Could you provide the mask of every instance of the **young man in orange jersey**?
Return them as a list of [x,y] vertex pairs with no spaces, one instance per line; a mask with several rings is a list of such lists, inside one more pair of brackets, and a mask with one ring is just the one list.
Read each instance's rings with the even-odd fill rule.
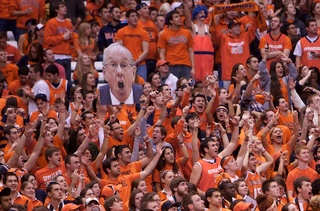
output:
[[168,61],[170,63],[169,68],[170,72],[178,78],[183,77],[188,78],[193,77],[195,73],[195,69],[193,45],[193,39],[190,31],[182,28],[182,23],[180,15],[178,11],[175,10],[168,13],[166,17],[168,22],[169,28],[161,33],[158,40],[158,47],[160,59]]
[[50,93],[49,105],[52,106],[54,105],[56,99],[63,97],[64,97],[69,100],[70,100],[70,90],[72,87],[72,86],[71,82],[64,79],[61,79],[59,76],[59,71],[57,66],[53,64],[46,67],[45,71],[46,73],[47,83],[49,87]]
[[262,37],[260,41],[259,47],[262,58],[266,53],[266,45],[268,49],[267,60],[267,69],[271,68],[270,67],[271,62],[277,59],[277,57],[283,54],[289,57],[292,47],[291,42],[289,37],[288,37],[284,34],[280,32],[281,21],[279,16],[278,18],[277,16],[271,19],[271,31],[267,34]]
[[262,191],[261,192],[262,183],[261,179],[262,179],[260,174],[266,170],[272,163],[273,162],[273,158],[271,156],[265,149],[262,145],[261,143],[255,143],[255,147],[259,149],[262,154],[266,159],[266,162],[257,167],[257,160],[254,154],[248,150],[246,154],[245,158],[243,162],[243,167],[247,169],[245,176],[245,180],[249,189],[249,193],[251,197],[255,199]]
[[310,211],[312,210],[309,204],[312,196],[312,188],[310,179],[307,177],[303,176],[294,180],[294,189],[296,193],[296,198],[294,198],[293,203],[295,203],[298,208],[299,211]]
[[150,38],[150,40],[148,48],[148,53],[146,59],[145,59],[147,71],[147,75],[155,70],[158,55],[157,50],[157,41],[158,31],[156,26],[153,21],[149,19],[149,9],[147,4],[145,3],[141,3],[136,6],[136,11],[138,12],[139,16],[138,25],[141,27],[145,30],[146,30]]
[[[199,154],[201,155],[202,159],[194,163],[192,171],[190,178],[190,182],[193,182],[198,188],[198,193],[203,196],[204,196],[207,189],[215,187],[215,178],[217,174],[223,171],[222,167],[220,165],[221,158],[231,155],[237,144],[239,133],[239,118],[235,117],[233,121],[234,125],[231,141],[220,153],[218,152],[220,143],[218,139],[214,137],[215,138],[207,138],[203,141],[200,144]],[[222,131],[222,135],[226,135],[226,131]],[[206,181],[212,179],[211,184]]]
[[33,205],[29,198],[25,196],[20,194],[18,190],[18,178],[15,174],[11,172],[8,172],[3,175],[3,183],[5,188],[10,188],[10,195],[12,204],[19,204],[25,207],[27,211],[32,211],[33,207]]
[[[293,191],[295,187],[294,182],[296,179],[302,176],[307,177],[312,182],[317,179],[319,178],[319,176],[317,172],[313,169],[308,166],[309,160],[309,149],[305,146],[299,146],[294,151],[296,156],[298,160],[298,166],[295,168],[288,174],[286,182],[288,192],[288,196],[294,197],[293,196]],[[295,193],[298,194],[298,193],[299,192]]]
[[318,30],[317,21],[314,19],[308,19],[305,24],[306,24],[306,28],[308,33],[308,35],[300,39],[297,44],[294,51],[294,55],[296,56],[296,66],[299,67],[301,63],[309,67],[314,66],[320,69],[320,65],[319,61],[320,55],[320,42],[318,34]]
[[46,44],[50,47],[54,54],[56,62],[63,66],[65,68],[66,76],[67,80],[71,81],[71,45],[73,41],[73,26],[70,20],[66,18],[67,12],[67,8],[64,2],[61,1],[54,3],[53,8],[57,14],[55,18],[49,19],[46,25],[44,32],[44,40]]
[[134,61],[134,65],[136,65],[137,69],[136,73],[140,76],[146,81],[147,79],[147,72],[145,60],[147,58],[149,51],[149,47],[150,37],[148,36],[148,32],[138,25],[138,15],[137,11],[133,10],[126,11],[126,15],[128,22],[128,26],[123,28],[118,31],[115,37],[117,43],[119,43],[127,48],[131,53],[133,57]]

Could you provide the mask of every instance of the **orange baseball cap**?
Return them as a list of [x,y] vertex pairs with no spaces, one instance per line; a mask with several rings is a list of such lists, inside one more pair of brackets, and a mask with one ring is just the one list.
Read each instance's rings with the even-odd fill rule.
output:
[[249,208],[253,208],[254,206],[254,205],[250,203],[251,204],[243,202],[238,202],[235,206],[233,210],[236,211],[240,211],[245,210]]
[[157,64],[156,62],[156,67],[157,67],[161,66],[165,64],[169,64],[170,63],[165,60],[158,60]]

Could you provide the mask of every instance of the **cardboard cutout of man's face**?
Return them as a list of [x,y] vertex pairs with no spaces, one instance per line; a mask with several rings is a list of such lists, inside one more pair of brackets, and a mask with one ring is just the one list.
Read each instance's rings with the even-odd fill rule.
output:
[[104,72],[104,79],[109,83],[111,93],[121,102],[125,102],[128,98],[130,94],[132,89],[132,85],[134,81],[136,71],[136,67],[135,67],[130,60],[130,55],[121,48],[123,47],[115,46],[111,49],[110,49],[106,55],[103,72]]

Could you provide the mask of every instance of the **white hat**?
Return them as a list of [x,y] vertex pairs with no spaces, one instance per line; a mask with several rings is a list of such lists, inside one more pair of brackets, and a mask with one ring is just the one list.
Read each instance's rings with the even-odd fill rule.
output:
[[171,4],[171,9],[172,11],[176,9],[176,8],[181,6],[183,3],[181,2],[175,2]]
[[98,199],[96,198],[88,198],[85,200],[85,204],[86,206],[93,201],[98,202],[96,203],[100,204]]

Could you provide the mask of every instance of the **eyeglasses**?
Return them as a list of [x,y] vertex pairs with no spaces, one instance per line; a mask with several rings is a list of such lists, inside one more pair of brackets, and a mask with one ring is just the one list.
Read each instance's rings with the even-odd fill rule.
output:
[[109,68],[113,70],[117,70],[118,68],[119,67],[124,70],[126,71],[127,70],[134,65],[132,64],[124,63],[120,63],[110,62],[112,63],[104,64],[104,66],[108,66]]

